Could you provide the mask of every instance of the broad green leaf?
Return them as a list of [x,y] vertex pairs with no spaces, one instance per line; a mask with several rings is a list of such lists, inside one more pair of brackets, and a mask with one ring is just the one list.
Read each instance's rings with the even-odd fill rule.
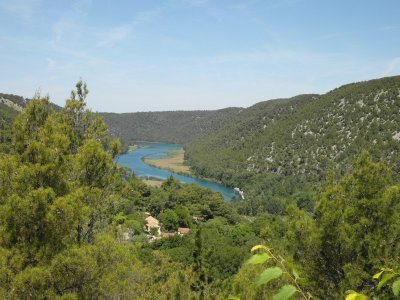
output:
[[368,297],[362,294],[358,293],[354,291],[346,291],[347,295],[345,299],[346,300],[367,300],[368,298]]
[[277,267],[272,267],[263,271],[258,278],[256,285],[258,287],[261,285],[268,283],[268,282],[281,276],[283,272],[281,268]]
[[240,298],[236,296],[231,296],[227,299],[230,300],[240,300]]
[[393,282],[392,287],[393,294],[396,296],[399,296],[400,292],[400,278],[397,279],[397,280]]
[[377,273],[373,276],[373,279],[379,279],[382,274],[384,271],[383,270]]
[[257,246],[253,246],[251,249],[251,252],[253,252],[260,249],[269,250],[269,248],[263,245],[255,245]]
[[254,255],[248,260],[247,260],[246,264],[261,264],[270,259],[272,257],[266,253],[259,253]]
[[384,284],[385,285],[392,277],[393,279],[394,275],[393,273],[385,273],[382,277],[382,278],[378,284],[377,287],[378,290],[380,290]]
[[297,291],[296,287],[295,287],[292,285],[285,285],[280,289],[278,293],[274,295],[273,300],[286,300],[288,299],[296,293]]

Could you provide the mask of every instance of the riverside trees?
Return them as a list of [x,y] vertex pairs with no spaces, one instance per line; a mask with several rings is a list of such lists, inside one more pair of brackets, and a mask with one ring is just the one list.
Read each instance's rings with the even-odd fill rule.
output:
[[[337,299],[349,288],[372,296],[378,294],[371,276],[382,268],[399,269],[400,237],[400,186],[393,183],[389,168],[381,162],[375,163],[365,152],[356,160],[351,171],[341,178],[330,177],[326,185],[318,188],[302,185],[301,181],[272,177],[267,178],[274,188],[262,185],[266,178],[254,183],[265,191],[254,198],[250,192],[246,200],[249,204],[224,202],[220,195],[193,185],[183,185],[170,178],[158,189],[148,187],[143,182],[119,169],[112,159],[120,151],[118,142],[109,140],[104,124],[100,118],[86,109],[85,101],[88,91],[84,82],[79,82],[63,110],[54,111],[47,98],[38,98],[31,101],[15,121],[12,131],[2,128],[6,138],[1,138],[0,177],[0,299],[194,299],[201,297],[208,299],[219,299],[237,295],[244,299],[262,299],[276,291],[269,283],[259,289],[251,285],[249,278],[255,274],[254,266],[242,265],[249,255],[250,246],[264,242],[282,256],[290,269],[295,269],[302,280],[301,288],[318,297]],[[163,221],[173,231],[178,226],[192,227],[187,236],[158,240],[152,244],[144,242],[146,236],[141,235],[143,215],[147,211]],[[129,243],[121,238],[121,231],[127,228],[134,235]],[[192,216],[200,217],[201,225],[190,222]],[[285,277],[281,277],[278,286],[284,286]],[[284,190],[284,186],[293,186],[293,191]],[[275,202],[267,201],[270,196],[276,196]],[[379,293],[387,293],[385,285]],[[261,205],[267,209],[256,209]],[[290,184],[280,184],[289,180]]]

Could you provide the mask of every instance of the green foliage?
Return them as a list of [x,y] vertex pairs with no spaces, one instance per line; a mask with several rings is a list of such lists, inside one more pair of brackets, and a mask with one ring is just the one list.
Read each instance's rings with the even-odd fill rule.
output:
[[274,295],[273,300],[285,300],[291,298],[297,291],[296,287],[295,287],[292,285],[285,285],[280,289],[278,293]]
[[197,275],[192,285],[192,289],[199,292],[200,296],[199,299],[204,299],[205,295],[205,287],[207,283],[207,275],[204,266],[204,253],[202,231],[201,227],[196,231],[195,241],[195,245],[193,253],[193,272]]
[[299,293],[302,299],[309,299],[311,298],[310,294],[306,294],[303,290],[298,283],[299,275],[294,271],[291,272],[286,266],[284,259],[273,254],[272,249],[266,246],[262,245],[257,245],[252,247],[251,251],[255,254],[248,260],[247,260],[246,264],[257,265],[261,265],[268,261],[272,261],[275,265],[267,268],[262,271],[257,277],[255,281],[255,287],[259,288],[285,275],[291,284],[286,284],[281,287],[278,292],[273,295],[272,299],[276,300],[287,299],[291,298],[295,293]]
[[[113,159],[120,151],[119,141],[110,141],[104,121],[86,108],[87,86],[80,81],[63,109],[58,109],[45,98],[28,101],[12,127],[0,122],[0,233],[0,299],[226,299],[236,294],[242,299],[273,299],[310,298],[310,293],[322,299],[339,299],[349,289],[345,299],[392,298],[399,295],[400,281],[398,272],[400,247],[400,188],[396,183],[397,165],[392,173],[386,165],[388,150],[393,151],[390,163],[396,163],[397,143],[386,134],[397,130],[389,124],[382,126],[380,113],[365,106],[378,106],[396,125],[397,117],[389,112],[398,103],[391,101],[398,77],[344,87],[318,98],[311,95],[261,104],[232,116],[233,122],[217,135],[230,138],[209,146],[210,164],[196,161],[197,172],[240,187],[245,190],[245,200],[225,202],[219,194],[196,186],[182,184],[170,177],[158,188],[149,187],[133,175],[131,171],[117,166]],[[349,159],[365,146],[360,140],[370,141],[369,131],[352,142],[359,142],[356,152],[353,144],[338,156],[330,157],[332,141],[337,139],[335,129],[325,128],[327,108],[334,115],[338,113],[332,102],[343,106],[343,129],[356,124],[352,115],[347,115],[347,106],[359,118],[359,105],[376,140],[375,148],[370,155],[363,153],[350,166]],[[191,227],[190,233],[184,236],[161,237],[149,243],[144,231],[145,211],[159,219],[166,230],[175,231],[177,227]],[[307,134],[290,136],[279,128],[304,131],[304,125],[321,127],[324,136],[314,140]],[[311,185],[326,172],[329,162],[339,165],[324,185]],[[280,161],[277,166],[268,158],[272,138],[276,152],[271,159]],[[327,145],[320,156],[313,157],[311,152],[322,145]],[[296,152],[282,139],[287,139],[297,145]],[[249,159],[248,145],[258,155]],[[383,265],[387,266],[371,278],[371,274]],[[197,154],[190,159],[201,158],[202,144]],[[230,136],[230,128],[239,131],[238,135]],[[373,162],[381,150],[382,161]],[[251,257],[247,249],[256,244]],[[365,105],[356,104],[361,97]],[[351,170],[343,177],[344,170]],[[271,247],[259,245],[265,242]],[[227,152],[218,152],[220,147]]]
[[122,142],[125,146],[133,145],[137,141],[149,141],[173,143],[187,143],[195,138],[212,132],[221,127],[223,123],[239,112],[240,108],[227,108],[225,109],[210,111],[181,111],[159,112],[148,112],[126,113],[119,114],[115,113],[101,113],[101,116],[109,127],[109,131],[112,136],[120,138]]
[[337,182],[332,182],[321,194],[316,209],[316,224],[319,229],[320,253],[314,257],[316,274],[323,276],[323,293],[330,292],[333,296],[337,290],[343,292],[350,288],[357,288],[357,290],[367,290],[372,283],[370,276],[372,270],[379,268],[383,260],[388,264],[398,264],[390,258],[396,256],[400,248],[398,237],[400,231],[400,187],[396,185],[391,185],[389,169],[382,163],[374,163],[368,153],[364,153],[355,161],[353,171]]
[[367,300],[368,298],[368,297],[364,295],[351,290],[347,291],[346,294],[347,294],[345,299],[348,300]]
[[[323,181],[328,170],[333,169],[341,176],[350,170],[352,160],[364,149],[369,151],[374,159],[382,159],[394,169],[394,176],[398,177],[400,162],[400,142],[396,136],[400,123],[398,93],[400,85],[400,77],[397,76],[342,86],[324,95],[303,95],[287,99],[272,100],[259,103],[242,111],[226,122],[221,128],[185,145],[186,155],[193,170],[197,175],[215,179],[231,186],[238,186],[244,191],[249,203],[244,208],[245,214],[256,215],[258,210],[281,214],[285,209],[276,204],[286,201],[277,193],[268,191],[282,188],[288,191],[294,187],[294,182],[288,182],[288,178],[293,177],[304,182],[318,182]],[[307,200],[307,206],[312,208],[312,202]],[[286,192],[290,196],[303,189],[299,189],[293,193]]]
[[282,275],[283,272],[281,268],[277,267],[272,267],[265,270],[260,274],[256,283],[257,288],[258,287],[262,285],[266,284],[272,280],[278,278]]
[[[86,297],[82,287],[73,291],[61,290],[57,287],[62,283],[70,287],[67,275],[57,276],[54,264],[60,264],[59,257],[68,270],[73,267],[67,263],[72,252],[78,259],[75,264],[82,268],[82,278],[77,277],[83,284],[88,280],[92,284],[88,270],[95,272],[96,266],[112,271],[112,267],[99,260],[92,253],[86,257],[79,254],[86,249],[100,247],[100,243],[94,246],[95,235],[106,229],[104,225],[111,221],[108,214],[117,199],[113,194],[120,183],[112,157],[116,150],[109,144],[104,123],[85,108],[84,101],[88,92],[85,84],[80,81],[64,109],[56,112],[50,104],[48,98],[39,98],[29,101],[23,111],[16,117],[12,130],[12,141],[8,155],[2,155],[0,159],[0,246],[2,257],[1,264],[0,291],[2,298],[31,299],[52,299],[60,295],[64,298],[91,298],[90,294],[96,295],[91,287]],[[95,273],[96,280],[104,280],[102,273]],[[108,245],[112,248],[113,242],[107,241]],[[102,253],[111,252],[103,248]],[[102,288],[99,281],[96,288]],[[111,286],[104,289],[110,292]]]
[[174,211],[170,209],[166,209],[161,213],[159,214],[159,218],[165,229],[165,230],[170,231],[174,231],[177,229],[179,220],[177,215]]
[[[153,216],[157,216],[167,209],[172,210],[176,216],[173,217],[174,221],[179,226],[186,225],[190,226],[192,216],[202,217],[206,220],[212,219],[220,216],[228,219],[230,223],[234,223],[237,219],[237,215],[233,208],[226,202],[224,200],[221,195],[208,189],[204,189],[195,184],[182,184],[171,177],[162,183],[161,189],[156,190],[143,205],[140,209],[149,211]],[[167,215],[173,215],[170,211]]]
[[[183,185],[171,178],[164,182],[162,187],[158,189],[148,187],[131,173],[117,166],[113,160],[120,150],[119,141],[109,141],[106,127],[100,117],[87,109],[85,101],[88,91],[85,83],[79,81],[63,109],[56,109],[47,98],[39,98],[28,102],[24,110],[18,115],[12,128],[6,128],[8,136],[2,135],[2,144],[7,143],[7,147],[1,148],[0,167],[0,298],[13,299],[189,299],[212,293],[220,293],[223,280],[233,275],[245,258],[240,247],[246,247],[246,240],[254,243],[254,237],[247,227],[235,227],[238,217],[233,208],[217,193],[192,185]],[[203,246],[195,246],[194,235],[158,240],[150,245],[143,231],[145,211],[150,211],[171,230],[181,227],[192,227],[192,216],[196,216],[203,222],[217,218],[222,218],[217,238]],[[205,234],[209,240],[214,234],[212,225],[205,225]],[[229,253],[229,247],[236,247]],[[155,249],[148,253],[150,246]],[[193,255],[196,247],[198,255]],[[193,273],[192,269],[202,271]],[[211,288],[211,281],[216,285]]]
[[373,279],[375,279],[379,280],[379,282],[377,286],[378,291],[382,289],[388,282],[392,282],[391,287],[392,292],[394,296],[398,297],[400,294],[400,273],[393,270],[394,269],[386,268],[382,268],[380,272],[376,273],[373,277]]
[[265,262],[271,258],[271,256],[266,253],[262,252],[264,253],[258,253],[252,256],[246,263],[251,264],[260,264]]
[[396,296],[399,296],[400,294],[400,279],[398,278],[397,280],[393,282],[392,287],[393,294]]
[[192,222],[192,218],[191,216],[188,208],[184,206],[178,206],[174,211],[177,217],[178,221],[178,226],[181,227],[191,227]]

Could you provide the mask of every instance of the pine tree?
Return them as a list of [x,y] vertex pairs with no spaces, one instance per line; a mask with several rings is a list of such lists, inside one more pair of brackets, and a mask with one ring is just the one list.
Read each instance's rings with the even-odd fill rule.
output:
[[207,283],[207,278],[204,265],[203,241],[202,238],[202,229],[200,225],[195,236],[195,247],[193,253],[193,261],[194,259],[193,268],[193,272],[195,275],[195,280],[192,284],[192,289],[199,292],[199,299],[201,300],[205,299],[205,287]]

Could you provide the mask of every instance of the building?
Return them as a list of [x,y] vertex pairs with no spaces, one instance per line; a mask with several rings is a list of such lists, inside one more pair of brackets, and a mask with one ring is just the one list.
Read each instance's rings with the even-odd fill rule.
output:
[[182,236],[188,234],[190,230],[189,228],[185,228],[181,227],[176,231],[178,231],[178,235]]
[[145,230],[149,233],[151,233],[153,228],[155,228],[157,232],[157,235],[160,235],[161,233],[161,227],[158,220],[151,216],[149,216],[145,219],[146,223],[145,226]]

